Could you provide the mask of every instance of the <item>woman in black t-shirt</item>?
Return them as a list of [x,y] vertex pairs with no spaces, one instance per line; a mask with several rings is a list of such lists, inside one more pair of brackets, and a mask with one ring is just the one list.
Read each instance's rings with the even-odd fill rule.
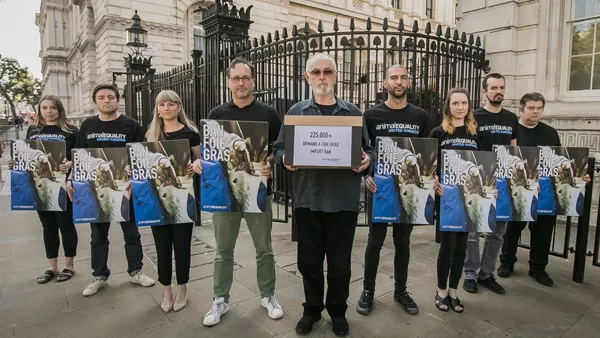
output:
[[[471,150],[477,150],[478,146],[476,131],[477,127],[469,99],[469,93],[466,89],[455,88],[448,91],[443,110],[443,119],[442,124],[431,131],[430,138],[437,138],[440,142],[440,154],[442,149]],[[457,289],[462,273],[466,252],[468,232],[452,232],[440,231],[441,243],[437,261],[437,270],[438,286],[435,298],[436,307],[440,310],[446,312],[450,309],[459,313],[464,312],[464,307],[457,296]],[[443,187],[436,181],[435,189],[438,196],[443,195]],[[438,156],[438,173],[441,166]]]
[[[64,211],[37,211],[43,227],[43,238],[49,267],[41,276],[37,277],[37,282],[41,284],[46,283],[56,277],[58,282],[66,281],[74,275],[74,261],[78,242],[78,238],[72,215],[72,204],[69,198],[66,198],[68,208]],[[26,139],[45,141],[61,141],[66,143],[66,161],[59,164],[58,169],[67,175],[71,168],[71,149],[75,146],[78,128],[68,123],[63,105],[59,98],[50,94],[41,98],[33,124],[27,129]],[[65,258],[65,266],[62,271],[58,272],[58,257],[61,236]],[[12,158],[8,163],[10,169],[15,164]],[[57,170],[53,167],[52,171]],[[61,234],[59,238],[59,229]]]
[[[164,286],[161,307],[163,311],[168,312],[172,309],[178,311],[186,305],[186,285],[189,279],[191,252],[191,242],[194,223],[185,223],[181,224],[175,224],[152,226],[152,232],[157,252],[158,280]],[[146,136],[147,142],[188,139],[191,147],[192,159],[186,170],[186,175],[193,175],[191,161],[200,158],[200,138],[197,127],[188,119],[183,108],[181,100],[178,94],[170,90],[163,90],[157,95],[155,108],[153,114],[153,120],[149,126]],[[177,295],[175,300],[171,288],[172,276],[172,253],[173,249],[175,253],[176,276],[178,287]]]

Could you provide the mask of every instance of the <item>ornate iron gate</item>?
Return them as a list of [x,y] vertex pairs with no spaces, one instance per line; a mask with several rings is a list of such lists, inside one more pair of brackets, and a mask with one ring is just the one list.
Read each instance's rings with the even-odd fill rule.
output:
[[[225,68],[234,57],[245,57],[256,67],[255,90],[256,98],[275,107],[282,118],[292,104],[310,97],[310,90],[303,77],[305,63],[309,56],[318,52],[328,53],[337,61],[338,73],[336,92],[338,96],[353,103],[363,110],[385,100],[386,95],[381,87],[387,66],[400,63],[407,68],[411,78],[409,101],[425,109],[429,114],[431,126],[437,126],[441,120],[440,110],[447,91],[455,86],[469,89],[474,107],[479,106],[481,72],[489,70],[480,39],[439,25],[434,30],[429,22],[421,32],[416,20],[409,31],[402,19],[392,26],[387,19],[375,26],[369,18],[364,28],[356,28],[355,19],[350,19],[349,30],[340,31],[338,19],[334,19],[333,30],[326,33],[321,20],[314,31],[307,23],[301,29],[294,25],[289,33],[286,28],[257,38],[249,39],[248,30],[252,22],[250,18],[251,6],[246,9],[227,5],[218,0],[212,7],[203,10],[205,37],[205,51],[193,51],[193,61],[164,73],[155,74],[153,69],[143,75],[136,75],[127,82],[127,113],[145,125],[151,120],[154,99],[160,90],[171,89],[180,94],[189,115],[197,124],[214,107],[231,99],[225,80]],[[287,222],[291,214],[291,184],[287,172],[276,165],[274,177],[275,195],[274,221]],[[365,197],[359,225],[368,225]]]

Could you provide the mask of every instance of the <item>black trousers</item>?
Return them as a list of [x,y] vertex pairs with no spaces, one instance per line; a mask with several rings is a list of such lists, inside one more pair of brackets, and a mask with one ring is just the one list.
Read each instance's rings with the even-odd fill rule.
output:
[[194,223],[185,223],[181,224],[175,224],[156,226],[151,227],[152,232],[157,252],[158,278],[159,282],[165,286],[171,285],[172,279],[172,254],[174,250],[177,285],[181,285],[185,284],[189,281],[191,252],[191,242]]
[[[408,268],[410,257],[410,236],[413,229],[413,225],[401,224],[393,224],[393,241],[395,249],[394,262],[395,295],[398,295],[404,292],[406,288],[408,273]],[[388,227],[388,223],[370,223],[369,228],[368,242],[365,252],[365,261],[363,287],[366,290],[374,291],[376,279],[380,258],[380,252],[387,234]]]
[[[43,227],[43,236],[46,254],[47,259],[53,259],[58,257],[60,245],[60,238],[62,237],[64,253],[65,257],[75,257],[78,243],[78,235],[73,221],[72,212],[72,204],[70,200],[67,203],[67,211],[38,211],[38,215]],[[59,229],[60,231],[60,237],[59,236]]]
[[556,216],[539,215],[536,222],[509,222],[505,234],[500,259],[501,263],[513,267],[517,260],[516,253],[517,253],[519,237],[522,231],[529,223],[530,237],[530,256],[529,263],[531,271],[538,272],[544,271],[548,263],[548,259],[552,237],[552,234],[556,224]]
[[465,259],[467,246],[468,232],[453,232],[441,231],[440,234],[441,243],[437,261],[437,267],[438,289],[446,289],[449,283],[449,288],[457,289],[461,277]]
[[[91,229],[91,266],[93,270],[93,276],[100,276],[108,278],[110,275],[110,271],[107,265],[109,253],[109,242],[108,235],[110,227],[110,223],[90,223]],[[128,265],[128,274],[133,275],[143,268],[143,255],[141,242],[139,232],[135,223],[133,213],[130,220],[125,222],[120,222],[125,243],[125,252]]]
[[[351,275],[351,254],[358,214],[357,212],[343,211],[332,213],[313,211],[303,208],[298,208],[293,210],[296,216],[298,236],[298,251],[297,262],[298,268],[303,277],[303,283],[305,296],[304,315],[314,316],[321,313],[325,307],[331,317],[344,317],[347,309],[347,299],[349,295],[349,286]],[[327,256],[327,279],[328,287],[325,305],[323,304],[324,292],[324,261]]]

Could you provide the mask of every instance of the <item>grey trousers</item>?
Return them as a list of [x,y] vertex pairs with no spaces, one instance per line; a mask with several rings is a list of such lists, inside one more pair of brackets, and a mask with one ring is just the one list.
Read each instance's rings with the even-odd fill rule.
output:
[[479,245],[480,233],[476,232],[470,232],[468,236],[467,249],[464,267],[465,279],[469,279],[474,280],[479,279],[483,280],[493,276],[495,269],[498,255],[503,243],[503,237],[507,227],[508,222],[496,222],[496,232],[486,234],[483,246],[483,251],[480,256],[480,249]]

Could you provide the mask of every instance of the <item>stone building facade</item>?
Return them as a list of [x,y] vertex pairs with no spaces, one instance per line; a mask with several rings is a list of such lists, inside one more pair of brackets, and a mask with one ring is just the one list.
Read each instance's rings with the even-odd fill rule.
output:
[[[69,117],[76,122],[95,113],[90,93],[97,83],[112,82],[112,72],[124,72],[123,58],[130,51],[126,44],[126,28],[131,27],[131,19],[136,9],[142,20],[142,25],[148,32],[148,48],[143,54],[152,57],[153,67],[159,72],[173,68],[191,60],[190,54],[193,49],[203,49],[202,38],[201,13],[197,10],[211,5],[214,1],[206,0],[41,0],[40,13],[36,15],[36,23],[40,30],[42,69],[44,83],[43,92],[59,95],[69,112]],[[365,28],[367,18],[371,17],[375,29],[387,18],[394,27],[402,17],[408,30],[416,19],[423,28],[427,22],[455,28],[455,0],[233,0],[238,7],[253,5],[251,18],[254,22],[250,30],[250,37],[259,37],[283,28],[290,30],[293,25],[303,26],[307,21],[313,31],[317,30],[318,21],[322,20],[326,31],[332,31],[334,18],[338,19],[341,31],[349,29],[350,18],[354,16],[357,28]]]
[[525,93],[534,91],[542,93],[547,100],[544,120],[558,129],[564,145],[590,147],[596,158],[600,158],[600,0],[457,0],[457,29],[481,36],[492,72],[499,72],[507,77],[506,104],[512,110],[517,113],[519,99]]

